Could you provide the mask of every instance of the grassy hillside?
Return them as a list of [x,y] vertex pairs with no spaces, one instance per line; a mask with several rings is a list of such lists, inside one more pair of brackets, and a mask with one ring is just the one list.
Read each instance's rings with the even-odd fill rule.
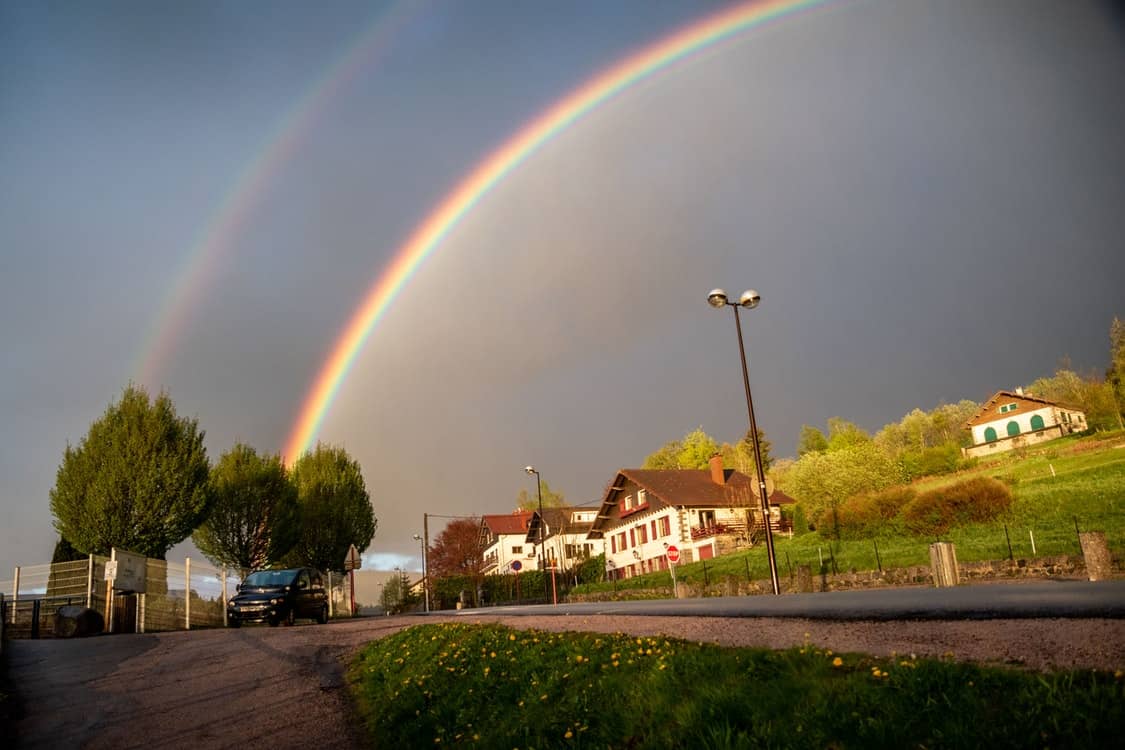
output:
[[[1061,439],[1026,452],[1006,454],[955,475],[930,478],[915,483],[916,489],[927,490],[975,476],[991,476],[1011,484],[1014,498],[1010,512],[995,523],[955,528],[941,539],[955,543],[959,562],[1008,559],[1008,538],[1016,559],[1066,554],[1077,555],[1081,552],[1075,528],[1104,531],[1112,553],[1119,557],[1125,555],[1125,433],[1118,432],[1096,437]],[[814,532],[791,538],[780,537],[775,540],[780,576],[785,577],[799,564],[807,564],[819,571],[821,561],[843,572],[851,569],[866,571],[929,564],[929,545],[934,539],[890,533],[879,534],[862,541],[838,541]],[[678,580],[696,583],[715,582],[726,576],[757,580],[769,577],[764,545],[708,561],[678,566]],[[668,572],[645,575],[617,583],[617,589],[640,589],[671,584]],[[613,584],[596,584],[582,590],[612,590]]]

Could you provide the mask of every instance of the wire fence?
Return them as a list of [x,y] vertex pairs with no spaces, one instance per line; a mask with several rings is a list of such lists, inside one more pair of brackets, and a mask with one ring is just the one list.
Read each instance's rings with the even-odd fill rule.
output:
[[[143,559],[143,578],[129,592],[115,589],[112,582],[106,580],[106,569],[111,557],[90,554],[85,560],[15,567],[12,578],[0,581],[0,619],[4,624],[4,636],[10,638],[47,638],[53,634],[55,617],[60,607],[72,605],[95,610],[104,617],[106,631],[111,633],[152,632],[225,626],[226,601],[236,594],[240,571],[213,566],[187,557],[183,562]],[[349,576],[329,573],[325,577],[331,617],[352,616],[350,580]]]

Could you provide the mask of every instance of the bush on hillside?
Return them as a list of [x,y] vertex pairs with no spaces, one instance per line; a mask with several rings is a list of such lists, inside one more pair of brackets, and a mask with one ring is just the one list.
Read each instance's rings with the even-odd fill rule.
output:
[[838,508],[838,519],[841,537],[845,539],[861,539],[889,531],[897,531],[900,525],[897,519],[903,507],[915,498],[915,492],[911,487],[897,486],[873,493],[852,497]]
[[959,446],[955,443],[948,443],[918,451],[904,453],[901,458],[904,474],[911,479],[927,476],[931,476],[947,474],[957,470],[961,467],[962,460]]
[[909,531],[920,536],[933,536],[946,533],[950,528],[967,524],[993,520],[1009,509],[1012,501],[1011,492],[1005,484],[992,478],[977,477],[919,494],[902,509],[902,520]]

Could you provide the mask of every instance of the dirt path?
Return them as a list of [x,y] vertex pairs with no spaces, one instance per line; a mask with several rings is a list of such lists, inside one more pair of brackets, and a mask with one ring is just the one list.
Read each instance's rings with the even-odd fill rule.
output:
[[498,621],[517,628],[658,634],[705,642],[778,648],[808,643],[842,652],[861,651],[876,654],[952,655],[957,659],[1018,664],[1033,669],[1079,667],[1113,669],[1125,667],[1125,619],[866,622],[831,622],[794,619],[582,616],[570,617],[501,617],[484,612],[467,616],[370,618],[321,626],[180,632],[67,641],[18,641],[7,643],[10,678],[19,692],[21,717],[15,723],[19,748],[102,748],[350,747],[361,746],[343,677],[347,662],[362,644],[422,621]]

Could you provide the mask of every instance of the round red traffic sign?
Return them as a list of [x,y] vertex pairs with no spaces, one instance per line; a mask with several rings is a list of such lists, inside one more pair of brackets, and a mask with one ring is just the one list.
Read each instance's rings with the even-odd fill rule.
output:
[[678,563],[680,558],[680,553],[678,549],[675,545],[671,545],[667,547],[667,557],[670,563]]

